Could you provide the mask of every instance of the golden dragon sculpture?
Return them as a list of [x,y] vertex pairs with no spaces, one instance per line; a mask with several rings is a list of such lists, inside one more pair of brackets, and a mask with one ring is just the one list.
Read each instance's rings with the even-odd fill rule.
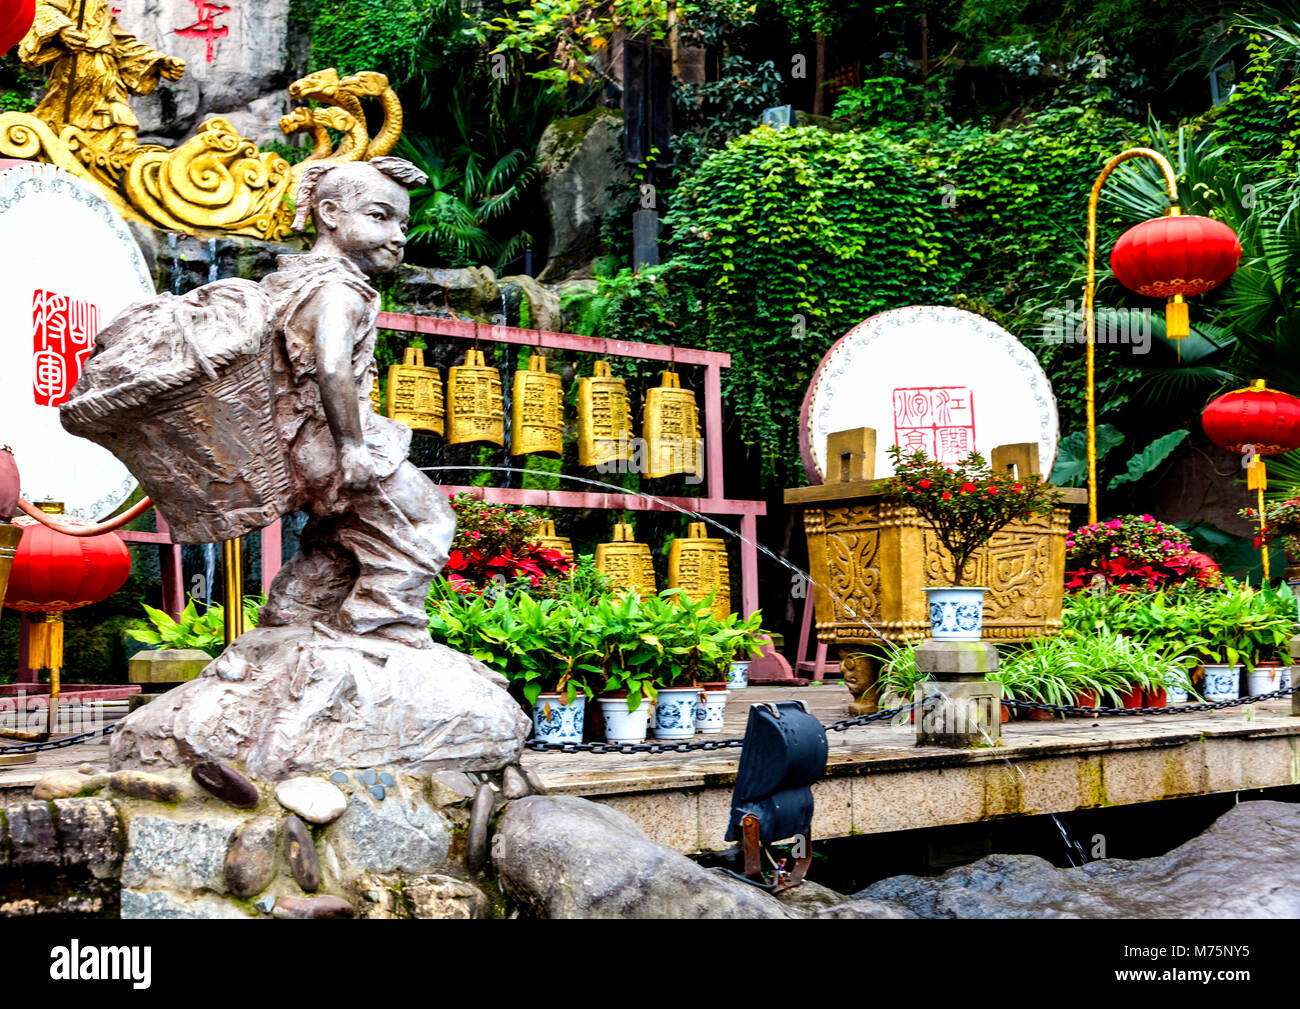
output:
[[[290,98],[320,104],[296,107],[279,121],[284,134],[311,133],[314,147],[305,162],[292,166],[278,154],[259,150],[256,144],[240,135],[226,118],[214,117],[203,122],[195,135],[174,148],[138,144],[135,118],[122,94],[150,92],[162,77],[173,80],[183,75],[184,63],[144,47],[119,28],[104,6],[105,28],[113,45],[97,48],[95,59],[80,59],[61,30],[63,13],[58,1],[42,0],[32,30],[19,46],[19,57],[32,66],[52,65],[52,86],[34,114],[0,113],[0,157],[46,161],[95,184],[125,218],[140,220],[164,229],[192,234],[219,232],[276,241],[291,234],[291,201],[304,168],[311,163],[364,160],[390,153],[400,137],[403,119],[400,103],[384,74],[364,72],[341,78],[334,68],[314,72],[289,85]],[[380,131],[371,138],[362,99],[376,99],[385,114]],[[343,137],[336,147],[331,130]],[[111,131],[99,124],[113,122]]]

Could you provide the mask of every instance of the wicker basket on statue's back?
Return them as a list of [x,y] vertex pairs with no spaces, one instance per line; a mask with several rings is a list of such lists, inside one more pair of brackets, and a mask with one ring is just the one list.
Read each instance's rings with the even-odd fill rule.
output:
[[181,297],[166,294],[131,305],[99,334],[95,351],[60,415],[65,430],[107,447],[131,470],[164,516],[176,543],[205,543],[231,539],[263,527],[296,506],[296,492],[284,446],[275,425],[272,384],[273,308],[263,289],[252,282],[234,279],[215,282]]

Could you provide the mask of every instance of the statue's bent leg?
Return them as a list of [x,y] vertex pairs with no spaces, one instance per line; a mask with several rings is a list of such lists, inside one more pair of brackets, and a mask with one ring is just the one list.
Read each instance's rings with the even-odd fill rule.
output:
[[355,496],[351,513],[338,528],[338,541],[355,556],[359,570],[356,582],[332,623],[345,631],[362,634],[375,633],[418,647],[431,646],[425,605],[431,582],[446,561],[455,517],[441,492],[410,463],[404,463],[373,492]]
[[278,571],[269,589],[267,601],[259,613],[258,626],[284,626],[294,624],[309,624],[316,620],[329,621],[341,606],[357,576],[357,565],[353,556],[336,542],[334,530],[337,519],[312,516],[301,534],[299,552]]

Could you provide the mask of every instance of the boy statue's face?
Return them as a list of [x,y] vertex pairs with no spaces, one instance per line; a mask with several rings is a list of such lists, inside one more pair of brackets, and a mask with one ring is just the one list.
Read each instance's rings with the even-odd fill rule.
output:
[[374,172],[375,179],[366,187],[322,195],[316,209],[318,224],[328,230],[332,244],[366,274],[372,276],[392,271],[402,262],[410,207],[409,194],[404,186],[378,172]]

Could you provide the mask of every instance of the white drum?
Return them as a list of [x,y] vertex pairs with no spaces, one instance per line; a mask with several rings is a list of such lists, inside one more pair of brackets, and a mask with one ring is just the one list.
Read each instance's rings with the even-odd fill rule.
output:
[[808,480],[820,484],[825,476],[827,435],[864,426],[876,430],[875,477],[889,477],[894,471],[886,451],[896,443],[910,452],[921,448],[930,456],[950,463],[978,450],[987,460],[996,446],[1037,441],[1042,472],[1050,474],[1056,455],[1059,432],[1056,402],[1049,381],[1033,353],[1007,331],[979,315],[951,307],[915,306],[882,312],[855,326],[828,351],[811,380],[801,413],[801,447]]
[[0,273],[0,340],[6,366],[0,370],[0,442],[11,446],[22,477],[22,495],[30,501],[62,501],[68,515],[90,520],[105,519],[124,503],[138,485],[124,465],[106,449],[64,431],[57,408],[67,399],[93,349],[96,334],[130,303],[155,293],[144,256],[121,217],[95,189],[54,166],[26,163],[0,171],[0,231],[6,247],[5,266]]

